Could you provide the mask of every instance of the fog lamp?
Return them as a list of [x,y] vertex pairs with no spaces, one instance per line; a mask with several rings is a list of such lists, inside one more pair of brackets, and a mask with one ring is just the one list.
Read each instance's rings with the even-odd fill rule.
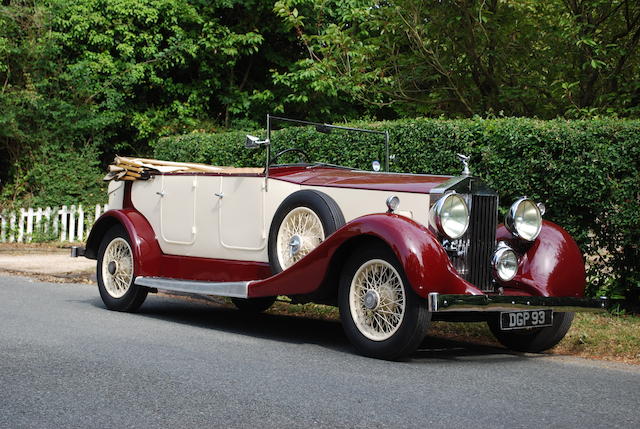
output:
[[503,281],[509,281],[513,279],[517,273],[518,269],[518,259],[516,254],[510,247],[503,243],[501,243],[494,254],[492,261],[494,276]]

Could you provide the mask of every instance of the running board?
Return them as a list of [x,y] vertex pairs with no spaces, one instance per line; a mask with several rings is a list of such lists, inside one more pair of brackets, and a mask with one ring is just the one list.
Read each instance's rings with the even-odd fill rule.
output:
[[211,295],[241,298],[248,298],[248,286],[251,281],[233,282],[215,282],[197,281],[167,278],[157,277],[146,277],[140,276],[135,278],[135,284],[142,286],[171,291],[207,295]]

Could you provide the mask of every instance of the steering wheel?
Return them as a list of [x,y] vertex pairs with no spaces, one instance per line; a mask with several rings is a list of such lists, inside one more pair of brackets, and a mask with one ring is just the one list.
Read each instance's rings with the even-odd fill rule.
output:
[[287,153],[294,152],[296,152],[300,154],[304,157],[304,161],[309,164],[310,158],[310,157],[304,150],[296,148],[289,148],[281,151],[280,151],[272,157],[270,161],[270,165],[275,163],[276,159],[281,156]]

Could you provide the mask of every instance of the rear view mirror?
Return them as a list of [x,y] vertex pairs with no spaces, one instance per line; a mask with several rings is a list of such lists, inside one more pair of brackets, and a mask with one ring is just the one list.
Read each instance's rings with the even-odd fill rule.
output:
[[247,148],[256,148],[260,146],[261,145],[265,145],[269,144],[269,140],[268,139],[264,140],[261,140],[257,137],[250,135],[246,135],[245,146]]

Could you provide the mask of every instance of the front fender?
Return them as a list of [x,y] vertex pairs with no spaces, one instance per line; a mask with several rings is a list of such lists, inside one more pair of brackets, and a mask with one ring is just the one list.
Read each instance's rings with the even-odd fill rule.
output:
[[395,254],[402,266],[413,290],[421,297],[425,297],[431,292],[454,294],[482,294],[482,292],[456,274],[446,253],[433,233],[423,226],[408,218],[394,214],[385,213],[366,215],[349,222],[330,236],[314,250],[290,268],[270,278],[250,283],[248,297],[283,295],[311,294],[322,286],[332,263],[337,263],[334,257],[342,247],[355,238],[365,236],[374,237],[386,243]]
[[503,286],[526,291],[534,296],[557,297],[583,297],[586,284],[584,262],[580,249],[569,233],[556,224],[545,220],[538,238],[531,245],[523,246],[522,241],[516,238],[502,225],[497,229],[497,240],[507,242],[520,256],[520,267],[518,273],[512,280]]
[[143,275],[150,272],[155,272],[155,268],[160,264],[160,258],[162,254],[156,239],[155,234],[151,226],[145,217],[137,211],[133,209],[123,209],[121,210],[110,210],[106,212],[97,220],[92,229],[87,240],[85,257],[92,259],[97,259],[99,246],[105,233],[113,226],[119,224],[125,228],[129,236],[134,258],[134,272],[138,275]]

